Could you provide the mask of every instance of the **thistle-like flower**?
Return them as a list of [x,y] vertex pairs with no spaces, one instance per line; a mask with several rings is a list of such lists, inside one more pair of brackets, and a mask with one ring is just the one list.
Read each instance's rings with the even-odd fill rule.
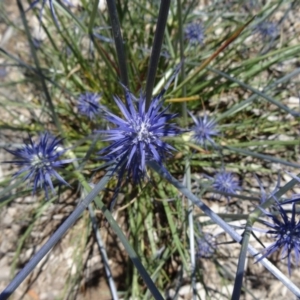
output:
[[254,32],[259,33],[264,40],[268,40],[276,38],[276,37],[279,33],[278,29],[277,24],[273,22],[264,21],[256,25]]
[[59,157],[64,154],[67,150],[63,149],[61,145],[62,139],[53,136],[47,132],[40,135],[39,140],[35,143],[30,136],[29,138],[29,142],[22,147],[15,150],[5,150],[17,157],[16,159],[5,163],[13,163],[23,168],[14,174],[14,178],[23,174],[24,181],[33,182],[33,194],[35,193],[38,187],[43,188],[45,192],[48,200],[48,189],[49,187],[54,195],[55,192],[51,177],[55,178],[62,184],[68,185],[68,183],[57,173],[55,169],[59,168],[73,161],[73,159],[67,159],[59,160]]
[[[166,113],[167,109],[162,107],[163,104],[162,99],[165,89],[158,95],[152,99],[149,109],[146,112],[145,105],[145,97],[142,93],[137,100],[126,88],[126,100],[127,108],[122,102],[120,98],[114,97],[116,103],[123,115],[123,119],[110,112],[106,112],[105,119],[114,125],[114,129],[104,130],[97,131],[107,136],[102,140],[111,142],[111,144],[100,151],[101,158],[110,161],[115,161],[116,165],[114,171],[118,171],[119,184],[122,177],[127,171],[127,176],[132,176],[134,183],[140,182],[144,176],[146,171],[146,163],[152,161],[156,162],[163,167],[163,162],[166,156],[176,149],[164,141],[163,142],[162,137],[171,137],[176,135],[181,131],[173,124],[167,123],[178,115]],[[133,103],[138,101],[137,106]]]
[[300,222],[296,220],[296,213],[295,202],[292,203],[292,208],[291,219],[287,214],[280,203],[276,201],[276,205],[275,207],[278,213],[279,214],[272,214],[261,208],[265,215],[270,218],[273,222],[269,222],[264,220],[259,221],[270,228],[266,233],[273,235],[275,242],[266,248],[262,251],[263,255],[256,261],[259,261],[275,252],[281,248],[281,259],[287,258],[288,262],[288,271],[291,276],[291,270],[292,256],[294,251],[295,262],[297,266],[299,264],[300,250]]
[[[36,0],[32,2],[27,10],[27,11],[32,9],[37,6],[39,2],[42,2],[39,14],[39,21],[41,22],[43,14],[44,9],[46,2],[48,2],[50,9],[51,14],[53,19],[55,22],[57,26],[59,26],[57,18],[54,7],[53,2],[55,1],[51,0]],[[66,0],[61,0],[64,2],[68,5],[70,6],[74,6],[70,2]]]
[[191,128],[192,132],[192,138],[196,143],[206,147],[208,143],[212,145],[216,145],[213,139],[214,136],[218,136],[220,134],[218,129],[217,128],[217,124],[215,120],[214,119],[210,119],[206,114],[203,116],[196,117],[191,114],[190,114],[195,124],[196,125]]
[[220,192],[231,194],[237,194],[235,193],[239,190],[241,190],[238,180],[236,180],[234,176],[231,172],[222,171],[218,173],[217,173],[214,178],[214,183],[213,181],[212,187],[216,190]]
[[208,258],[212,256],[214,254],[216,246],[216,240],[214,236],[212,234],[208,233],[204,232],[206,233],[202,233],[201,237],[197,238],[197,251],[196,253],[198,258]]
[[99,102],[101,95],[94,93],[89,92],[85,92],[78,97],[78,105],[77,105],[79,113],[88,117],[89,119],[93,119],[103,111],[103,106],[100,105]]
[[204,28],[202,24],[200,23],[191,23],[187,25],[184,31],[185,31],[185,37],[188,42],[193,45],[197,45],[201,44],[202,46],[204,39]]

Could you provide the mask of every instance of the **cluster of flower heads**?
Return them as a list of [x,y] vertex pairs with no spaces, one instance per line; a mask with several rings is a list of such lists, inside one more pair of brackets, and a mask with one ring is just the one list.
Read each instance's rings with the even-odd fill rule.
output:
[[[98,152],[101,159],[115,163],[114,172],[118,173],[119,183],[124,176],[131,177],[135,183],[140,182],[146,173],[146,162],[154,161],[164,168],[163,161],[175,149],[161,138],[177,136],[182,131],[173,123],[168,123],[178,115],[167,113],[168,107],[163,108],[163,96],[167,87],[165,87],[161,93],[153,98],[147,112],[145,104],[145,97],[142,93],[138,99],[126,88],[126,105],[117,97],[113,97],[124,118],[123,119],[109,111],[99,103],[100,95],[95,93],[87,92],[81,94],[78,98],[77,108],[79,113],[93,119],[100,115],[115,127],[111,129],[97,131],[104,136],[102,140],[112,143]],[[15,150],[7,150],[20,159],[11,162],[25,167],[14,175],[17,176],[27,172],[23,180],[33,181],[34,194],[39,186],[47,192],[49,186],[54,193],[51,177],[55,177],[60,183],[67,184],[64,179],[54,170],[73,160],[61,160],[57,159],[67,150],[59,150],[60,139],[54,137],[48,133],[43,133],[36,143],[30,138],[29,143],[22,148]],[[220,133],[216,128],[216,122],[206,116],[197,118],[192,115],[195,125],[192,129],[194,141],[201,145],[214,144],[213,137]],[[238,187],[234,180],[232,180],[225,173],[216,179],[215,189],[226,192],[233,193]],[[175,73],[169,83],[174,79]]]
[[[195,143],[200,145],[206,148],[208,145],[215,146],[214,138],[220,135],[220,131],[217,129],[218,125],[215,119],[211,118],[206,114],[203,116],[195,116],[190,114],[194,122],[194,126],[191,127],[192,134],[191,138]],[[221,171],[216,174],[214,178],[206,176],[213,181],[212,188],[221,193],[230,194],[236,194],[237,191],[241,190],[240,183],[235,177],[233,173],[224,171]],[[226,196],[229,201],[230,197]]]
[[[153,98],[147,111],[145,95],[141,94],[137,100],[127,88],[124,87],[126,96],[126,105],[117,97],[113,97],[123,116],[123,119],[109,111],[99,104],[100,95],[88,92],[81,94],[78,99],[78,109],[79,113],[93,119],[101,113],[101,117],[115,126],[111,129],[105,130],[98,130],[97,132],[103,135],[103,140],[112,143],[98,152],[101,159],[106,160],[113,163],[114,167],[113,172],[117,173],[119,180],[117,190],[124,175],[132,178],[135,183],[140,182],[144,177],[146,173],[146,166],[147,162],[154,161],[164,168],[163,163],[164,159],[175,149],[163,140],[164,137],[173,137],[182,131],[173,123],[168,123],[178,115],[167,113],[168,107],[163,108],[163,95],[179,69],[177,70],[161,93]],[[59,160],[58,158],[67,151],[59,147],[61,140],[47,133],[40,135],[39,141],[34,143],[30,137],[29,143],[17,150],[6,150],[20,159],[9,162],[24,166],[15,176],[26,173],[24,180],[33,181],[33,192],[35,193],[38,187],[43,188],[47,194],[49,186],[54,193],[54,188],[52,182],[51,177],[55,177],[60,183],[67,184],[67,182],[54,170],[73,160]]]
[[[175,118],[176,114],[167,114],[167,108],[163,108],[162,99],[165,89],[157,96],[152,99],[149,109],[146,111],[146,100],[143,94],[137,99],[125,87],[126,95],[126,105],[117,97],[113,97],[123,116],[123,119],[116,115],[106,110],[99,104],[100,95],[87,92],[78,97],[78,111],[92,119],[103,112],[102,117],[114,125],[113,129],[97,131],[104,135],[103,141],[108,141],[112,143],[98,152],[102,159],[115,162],[114,170],[119,175],[119,184],[124,175],[133,178],[134,182],[140,182],[146,172],[146,164],[150,161],[155,161],[163,167],[163,159],[175,149],[164,141],[163,137],[174,136],[180,133],[179,129],[169,121]],[[46,132],[40,135],[39,140],[34,142],[30,136],[29,142],[21,148],[14,150],[6,150],[18,158],[9,162],[23,167],[13,176],[23,176],[23,179],[33,183],[33,193],[35,193],[38,187],[44,189],[47,199],[49,187],[54,194],[53,177],[61,184],[69,185],[59,174],[56,170],[73,161],[73,159],[59,159],[67,150],[62,147],[60,139]],[[292,206],[292,213],[290,218],[272,192],[271,196],[276,200],[275,210],[278,214],[271,213],[261,208],[264,213],[272,222],[261,220],[259,221],[270,228],[266,232],[274,237],[275,242],[263,250],[263,254],[258,261],[281,249],[281,258],[288,258],[288,269],[291,274],[292,255],[294,255],[296,264],[299,265],[300,238],[300,221],[296,219],[295,200],[291,200]],[[194,141],[202,146],[215,145],[213,138],[218,135],[217,123],[206,115],[202,117],[195,117],[191,115],[195,123],[192,129]],[[221,171],[214,176],[212,186],[217,191],[228,194],[234,194],[241,189],[239,183],[231,172]],[[206,233],[197,239],[197,257],[210,257],[215,251],[216,242],[213,235]],[[262,204],[266,199],[266,195],[262,192]]]
[[204,41],[204,28],[202,24],[200,23],[191,23],[187,25],[184,31],[185,33],[185,37],[188,42],[193,45],[202,45]]
[[24,181],[28,180],[28,181],[33,183],[33,193],[35,193],[38,187],[44,189],[48,199],[48,189],[50,188],[53,194],[55,194],[55,192],[51,177],[57,179],[59,183],[67,185],[69,184],[60,176],[56,170],[73,161],[73,159],[59,159],[67,150],[63,148],[61,143],[62,139],[53,136],[47,132],[41,134],[38,141],[34,142],[30,136],[28,142],[23,147],[13,150],[5,149],[12,154],[17,158],[6,163],[14,163],[22,168],[14,174],[14,177],[19,176],[23,176]]
[[[268,256],[279,250],[281,251],[281,259],[287,258],[288,264],[288,271],[291,276],[291,272],[292,258],[295,257],[295,264],[299,266],[300,248],[300,221],[296,219],[296,203],[297,199],[294,199],[281,203],[280,204],[274,196],[275,202],[275,206],[273,206],[273,211],[271,213],[262,208],[260,208],[263,212],[271,221],[271,222],[264,220],[259,221],[270,228],[265,232],[270,234],[275,241],[269,246],[263,249],[262,253],[263,255],[256,261],[259,261]],[[288,213],[283,209],[282,204],[292,203],[292,208],[291,217],[289,217]]]
[[[126,97],[126,105],[117,97],[113,97],[123,116],[123,119],[107,110],[101,116],[114,125],[113,129],[97,131],[104,135],[103,141],[108,141],[112,143],[98,152],[100,157],[105,160],[115,162],[114,171],[118,173],[119,184],[124,175],[133,178],[134,182],[140,182],[145,175],[147,162],[156,161],[162,168],[165,157],[175,149],[164,141],[162,137],[172,137],[182,132],[173,123],[168,123],[178,115],[167,113],[168,108],[163,108],[162,98],[166,89],[152,99],[149,109],[146,111],[146,100],[143,94],[137,99],[125,87]],[[73,161],[73,159],[59,159],[67,150],[62,147],[61,143],[62,139],[53,136],[45,131],[35,143],[30,136],[29,141],[22,147],[15,150],[5,149],[17,158],[9,162],[22,167],[14,176],[23,176],[23,179],[33,183],[33,194],[39,188],[45,189],[47,199],[49,189],[55,194],[52,178],[54,178],[61,184],[69,185],[58,173],[58,169]],[[275,209],[278,214],[271,213],[260,207],[263,212],[272,222],[261,220],[259,221],[269,228],[266,232],[274,237],[275,242],[263,250],[263,254],[258,261],[281,249],[281,258],[288,258],[288,269],[290,274],[293,254],[297,265],[299,264],[300,250],[300,221],[296,219],[295,199],[283,203],[292,203],[292,212],[290,218],[272,192],[271,196],[275,199]],[[214,146],[213,136],[219,135],[215,121],[206,116],[197,118],[192,115],[195,124],[192,128],[193,134],[193,139],[204,147],[209,143]],[[239,183],[231,172],[221,171],[214,176],[212,185],[214,189],[222,193],[234,194],[241,189]],[[99,94],[85,93],[79,97],[78,111],[92,119],[98,115],[102,109],[99,103]],[[214,253],[216,244],[214,237],[208,233],[204,233],[197,241],[197,257],[209,257]],[[266,196],[263,192],[262,203],[266,200]],[[292,176],[299,181],[298,177]]]
[[[137,100],[130,91],[126,89],[125,105],[119,97],[113,97],[124,118],[120,118],[100,105],[100,94],[85,92],[78,97],[78,112],[90,119],[94,119],[100,115],[115,127],[107,130],[97,130],[104,136],[103,140],[111,144],[97,152],[102,159],[114,162],[114,170],[117,174],[120,182],[124,175],[132,178],[135,183],[139,183],[145,176],[147,162],[154,161],[164,168],[163,163],[166,156],[176,149],[163,140],[164,137],[174,137],[182,131],[174,124],[169,122],[178,115],[167,112],[168,108],[163,108],[163,96],[166,89],[153,98],[147,110],[145,95],[141,94]],[[36,142],[29,136],[29,141],[22,147],[15,150],[6,150],[17,158],[7,162],[16,164],[22,168],[13,176],[21,176],[32,184],[33,194],[40,188],[44,189],[47,199],[49,189],[55,194],[53,178],[60,184],[69,185],[56,171],[74,160],[72,159],[60,159],[66,152],[61,143],[62,139],[53,136],[46,131],[40,135]],[[296,208],[295,199],[291,199],[292,207],[291,217],[283,208],[282,203],[278,202],[273,193],[276,213],[260,208],[271,221],[261,220],[259,221],[269,228],[266,232],[274,237],[274,242],[262,251],[263,255],[257,260],[257,262],[281,249],[281,259],[288,259],[288,269],[291,274],[292,257],[295,257],[295,263],[299,265],[300,247],[300,221],[296,219]],[[192,133],[192,139],[198,144],[204,147],[215,145],[214,138],[220,135],[216,121],[206,115],[199,117],[191,116],[195,124],[191,129]],[[219,192],[229,194],[236,194],[241,188],[239,182],[231,172],[222,171],[217,173],[213,179],[212,187]],[[215,251],[217,245],[215,237],[209,233],[202,233],[197,240],[197,257],[211,257]],[[200,23],[191,23],[185,29],[185,37],[191,45],[204,44],[204,26]],[[278,34],[278,29],[275,23],[267,22],[262,22],[254,29],[265,39],[275,38]],[[36,7],[38,3],[42,1],[39,19],[41,20],[46,0],[36,0],[31,3],[29,9]],[[58,23],[52,0],[48,2],[53,19],[58,26]],[[111,39],[106,39],[94,32],[94,36],[105,41],[111,42]],[[69,1],[63,0],[67,5],[72,5]],[[262,202],[267,199],[264,195]]]
[[77,104],[78,112],[82,115],[86,116],[91,120],[98,116],[104,111],[104,107],[99,103],[101,96],[100,94],[89,92],[85,92],[78,97],[78,106]]

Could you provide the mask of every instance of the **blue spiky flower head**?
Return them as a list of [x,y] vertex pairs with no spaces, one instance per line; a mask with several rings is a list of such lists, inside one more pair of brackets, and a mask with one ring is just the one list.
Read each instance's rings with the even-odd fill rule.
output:
[[287,213],[282,206],[275,198],[276,202],[275,210],[278,214],[270,213],[265,210],[261,208],[265,215],[270,218],[272,222],[270,222],[263,220],[259,221],[270,228],[266,233],[271,234],[275,242],[273,243],[262,251],[263,255],[256,261],[259,261],[277,251],[281,249],[281,259],[287,258],[288,264],[288,271],[291,276],[291,267],[293,252],[294,254],[296,266],[299,264],[300,250],[300,224],[299,220],[296,220],[296,211],[294,199],[292,202],[292,212],[290,218]]
[[53,136],[47,132],[40,135],[39,140],[35,143],[30,136],[29,141],[24,146],[14,150],[5,149],[10,153],[14,155],[17,159],[5,163],[13,163],[23,168],[14,174],[14,177],[23,175],[24,182],[25,181],[33,182],[33,193],[35,193],[38,187],[44,189],[48,199],[48,189],[49,187],[54,195],[55,193],[54,187],[51,178],[53,177],[57,179],[59,183],[67,185],[69,184],[60,176],[56,170],[64,165],[73,161],[73,159],[59,159],[67,150],[64,149],[61,144],[62,139]]
[[119,181],[126,172],[128,176],[132,176],[134,182],[140,182],[146,171],[146,163],[152,161],[156,162],[163,167],[163,162],[165,158],[174,148],[163,140],[164,137],[172,137],[178,134],[180,131],[174,124],[170,124],[169,121],[178,115],[166,113],[168,108],[163,108],[163,104],[162,99],[165,89],[158,95],[153,98],[147,112],[145,106],[145,95],[143,94],[137,99],[125,87],[126,95],[126,102],[127,106],[125,106],[119,97],[113,97],[124,118],[122,118],[110,112],[105,112],[108,113],[104,117],[108,121],[114,125],[113,129],[97,131],[105,135],[104,141],[108,141],[112,143],[100,151],[101,158],[110,161],[116,161],[115,172],[117,170]]
[[276,38],[276,37],[279,33],[277,24],[274,22],[262,21],[255,27],[254,32],[255,32],[259,33],[264,40],[272,39]]
[[204,116],[195,117],[194,115],[190,114],[195,124],[191,129],[192,131],[192,138],[195,142],[196,143],[201,145],[202,146],[206,147],[208,144],[215,145],[214,139],[212,139],[216,136],[219,136],[220,134],[219,130],[217,128],[217,124],[215,120],[210,118],[205,114]]
[[204,39],[204,28],[202,24],[194,22],[187,25],[184,31],[185,33],[185,37],[188,42],[193,45],[197,45],[201,44],[202,46]]
[[[214,189],[222,193],[235,194],[238,190],[242,190],[241,189],[239,182],[231,172],[221,171],[215,175],[214,180],[212,186]],[[229,200],[229,197],[226,198]]]
[[78,105],[77,105],[79,113],[86,116],[90,119],[93,119],[103,111],[103,106],[100,105],[99,102],[101,95],[99,94],[94,93],[90,92],[85,92],[78,97]]
[[[42,2],[39,14],[39,21],[41,22],[43,14],[43,11],[46,3],[48,2],[50,9],[51,14],[53,19],[55,22],[57,26],[59,26],[57,18],[54,7],[53,0],[34,0],[30,5],[27,11],[32,9],[37,6],[39,2]],[[74,6],[70,2],[66,0],[62,0],[62,2],[63,2],[70,6]]]
[[196,253],[198,258],[208,258],[212,256],[215,252],[216,248],[216,240],[215,236],[209,233],[205,232],[201,232],[201,236],[200,237],[196,239],[197,243],[197,251]]

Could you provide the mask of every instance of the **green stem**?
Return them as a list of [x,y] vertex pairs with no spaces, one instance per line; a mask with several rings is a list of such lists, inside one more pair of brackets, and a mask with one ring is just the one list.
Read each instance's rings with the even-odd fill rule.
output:
[[[114,219],[110,211],[106,207],[102,201],[97,196],[94,200],[97,206],[103,213],[109,223],[111,227],[118,237],[124,246],[127,252],[133,263],[139,272],[144,281],[151,292],[154,298],[154,299],[163,300],[163,298],[153,282],[151,278],[140,261],[139,257],[129,243],[123,232],[117,223]],[[90,195],[94,190],[93,188],[92,192],[89,184],[85,180],[80,182],[87,191],[91,191]],[[81,177],[83,175],[79,174],[77,175]]]
[[146,97],[146,112],[150,106],[152,95],[156,74],[159,59],[165,30],[170,4],[170,0],[161,0],[161,3],[157,22],[155,35],[150,59],[146,84],[146,91],[145,89]]
[[129,88],[129,84],[127,68],[126,58],[123,40],[122,37],[118,14],[116,7],[115,0],[107,0],[107,6],[111,21],[113,35],[114,37],[118,60],[120,71],[121,80],[122,84],[128,88]]
[[[193,214],[194,208],[193,203],[188,199],[188,212],[189,234],[190,257],[191,259],[191,279],[193,294],[193,300],[197,300],[196,279],[195,275],[196,265],[195,245],[194,222]],[[184,82],[185,76],[184,49],[184,37],[182,15],[182,11],[181,0],[177,0],[177,5],[178,11],[177,9],[179,28],[179,35],[180,50],[181,72],[181,77]],[[190,162],[186,158],[185,165],[185,173],[186,185],[189,190],[191,190],[191,171]],[[188,122],[187,103],[183,101],[182,106],[182,114],[184,122],[184,127],[188,127]],[[186,98],[186,85],[182,85],[182,96]]]
[[88,31],[91,36],[93,34],[93,30],[94,24],[98,9],[99,1],[100,0],[95,0],[94,3],[90,18],[89,26],[88,27]]
[[52,115],[53,121],[60,133],[62,133],[61,123],[60,125],[59,119],[56,113],[55,108],[53,103],[49,92],[43,75],[41,70],[40,65],[35,48],[33,44],[32,36],[31,35],[27,20],[26,19],[25,12],[22,4],[20,0],[17,0],[17,4],[21,15],[21,17],[25,30],[29,44],[32,56],[33,56],[34,62],[35,63],[37,72],[40,76],[41,83],[45,94],[46,100],[47,101]]

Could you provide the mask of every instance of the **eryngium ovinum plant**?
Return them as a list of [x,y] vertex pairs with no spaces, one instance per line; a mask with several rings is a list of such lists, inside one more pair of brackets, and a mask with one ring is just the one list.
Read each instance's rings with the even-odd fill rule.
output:
[[[28,9],[17,3],[30,50],[28,61],[23,61],[2,49],[7,58],[28,71],[28,87],[34,85],[40,93],[38,99],[23,106],[32,113],[31,124],[15,120],[10,124],[3,123],[3,127],[26,133],[24,143],[5,144],[5,149],[10,155],[3,166],[12,166],[12,176],[2,182],[4,204],[13,205],[15,199],[26,196],[46,205],[60,203],[69,197],[79,200],[73,211],[16,275],[0,295],[1,300],[9,297],[62,237],[85,212],[87,208],[105,267],[112,298],[125,297],[139,299],[151,294],[155,299],[176,298],[184,284],[188,282],[191,297],[195,300],[202,291],[212,298],[212,290],[221,292],[221,287],[210,286],[202,260],[215,261],[222,274],[228,274],[228,270],[217,260],[224,256],[222,246],[235,252],[236,274],[232,279],[233,289],[228,289],[227,298],[238,299],[244,286],[243,280],[247,253],[252,256],[251,264],[262,265],[299,298],[300,290],[281,272],[287,272],[291,277],[299,261],[299,222],[297,212],[298,196],[289,194],[288,199],[281,198],[300,180],[296,176],[282,187],[278,184],[270,195],[266,194],[260,182],[261,194],[256,194],[251,191],[249,173],[257,171],[260,176],[270,174],[272,163],[299,168],[298,164],[287,160],[285,156],[279,158],[260,152],[267,147],[279,154],[298,143],[295,139],[284,143],[279,140],[250,140],[259,134],[256,128],[261,128],[264,138],[290,130],[298,114],[276,98],[280,91],[271,93],[276,86],[284,83],[297,73],[293,72],[258,88],[252,74],[262,76],[270,65],[292,58],[300,49],[287,45],[287,50],[269,48],[268,56],[255,58],[245,51],[249,37],[254,36],[253,28],[259,28],[260,21],[244,22],[245,18],[232,23],[232,27],[219,36],[214,35],[213,27],[222,28],[207,16],[200,20],[193,3],[186,1],[166,1],[140,4],[129,1],[120,2],[108,1],[104,11],[97,11],[101,1],[84,1],[80,10],[70,1],[29,1]],[[122,255],[130,257],[135,268],[123,270],[130,278],[122,287],[110,270],[110,250],[101,240],[93,207],[100,209],[110,228],[123,245]],[[252,92],[250,96],[229,104],[216,103],[222,93],[232,92],[237,86]],[[31,32],[31,18],[37,18],[44,39],[37,49]],[[275,254],[280,254],[280,258],[287,266],[281,271],[267,259]],[[289,114],[285,124],[274,127],[272,120]],[[129,222],[122,225],[114,213],[122,211]],[[244,203],[251,207],[241,215],[234,207],[245,207]],[[270,6],[266,17],[271,18],[277,6]],[[238,55],[244,57],[240,67],[236,67]],[[211,209],[210,205],[221,207],[216,213]],[[253,101],[258,97],[264,100],[260,105]],[[229,66],[230,59],[235,60],[235,66]],[[271,107],[270,115],[262,113]],[[253,159],[249,165],[244,157]],[[274,61],[264,61],[275,56]],[[262,163],[257,169],[257,159]],[[252,232],[256,239],[250,240]],[[244,82],[235,77],[244,78]]]

